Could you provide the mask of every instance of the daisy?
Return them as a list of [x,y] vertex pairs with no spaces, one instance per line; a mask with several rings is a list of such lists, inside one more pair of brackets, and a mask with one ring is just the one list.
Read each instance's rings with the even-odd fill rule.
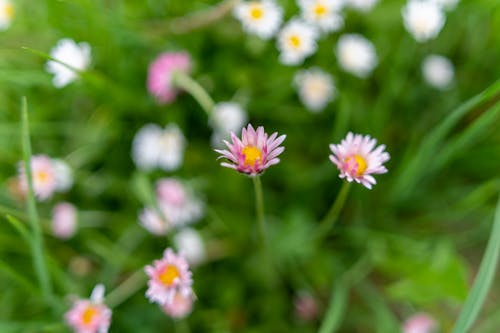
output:
[[247,113],[238,103],[230,102],[222,102],[216,104],[211,113],[209,121],[210,124],[214,130],[212,137],[212,143],[214,147],[218,147],[221,141],[229,136],[229,132],[234,131],[232,132],[240,131],[243,126],[247,121]]
[[339,30],[343,27],[344,21],[339,12],[343,4],[343,0],[299,0],[298,4],[301,10],[301,14],[304,20],[309,23],[318,27],[321,31],[325,33]]
[[174,242],[175,246],[181,254],[185,257],[189,264],[193,266],[197,266],[205,260],[206,256],[205,246],[200,234],[194,229],[190,228],[184,228],[174,236]]
[[340,172],[339,178],[345,178],[349,182],[355,181],[365,186],[366,188],[371,189],[373,185],[377,183],[372,174],[384,174],[388,170],[382,165],[391,158],[385,150],[385,145],[380,145],[375,150],[376,140],[367,135],[363,136],[359,134],[354,135],[353,133],[349,132],[346,138],[337,145],[331,144],[330,148],[333,154],[329,156],[332,163],[336,165]]
[[377,4],[378,0],[345,0],[347,1],[347,5],[359,11],[366,12],[370,11],[373,7]]
[[422,313],[413,316],[406,320],[403,326],[403,333],[432,333],[437,327],[436,323],[428,314]]
[[50,55],[51,57],[60,61],[65,64],[69,65],[72,69],[57,62],[53,61],[48,61],[46,64],[46,70],[50,73],[54,75],[53,80],[54,87],[61,88],[65,86],[79,78],[78,72],[86,70],[90,63],[91,58],[90,57],[91,49],[89,44],[85,42],[77,43],[71,39],[66,38],[58,41],[57,45],[51,50]]
[[367,39],[361,35],[357,34],[345,34],[340,37],[337,44],[336,52],[340,66],[346,71],[360,78],[366,78],[373,70],[377,65],[378,61],[375,49],[372,43]]
[[297,88],[299,97],[303,104],[312,112],[318,112],[324,109],[329,102],[334,98],[336,92],[333,79],[329,74],[318,68],[314,67],[307,70],[302,70],[297,73],[294,78],[294,84]]
[[186,141],[179,127],[172,123],[167,125],[164,129],[155,124],[148,124],[142,127],[137,133],[134,138],[132,146],[132,157],[137,167],[143,170],[148,171],[156,168],[160,168],[166,171],[172,171],[178,169],[181,165],[183,160],[186,143]]
[[158,205],[165,219],[174,226],[181,226],[195,222],[203,216],[204,207],[202,202],[196,198],[188,186],[176,179],[172,178],[163,178],[158,181],[156,185],[156,192]]
[[[45,155],[33,155],[31,158],[31,171],[33,183],[33,188],[36,198],[41,201],[47,200],[53,195],[57,188],[56,171],[54,168],[51,158]],[[25,194],[28,193],[28,187],[26,174],[23,162],[19,162],[19,178],[21,189]]]
[[402,13],[404,25],[407,31],[411,33],[417,42],[424,42],[437,37],[445,22],[445,16],[440,6],[432,0],[409,0],[405,7],[402,9]]
[[75,233],[77,228],[77,211],[74,205],[66,202],[62,202],[55,205],[52,211],[52,222],[51,226],[52,230],[52,234],[56,237],[62,239],[68,239],[72,237]]
[[65,315],[65,322],[71,327],[75,333],[107,333],[110,325],[112,312],[103,302],[104,292],[105,290],[103,285],[97,285],[92,291],[90,299],[84,299],[76,300],[70,310]]
[[166,52],[161,54],[149,65],[147,81],[147,87],[150,94],[154,96],[159,104],[167,104],[174,101],[179,91],[173,84],[172,79],[173,73],[177,71],[189,74],[192,67],[190,54],[184,52]]
[[6,30],[10,27],[12,19],[13,19],[14,15],[14,8],[10,0],[0,0],[0,31]]
[[274,36],[282,23],[283,15],[283,9],[273,0],[262,0],[260,1],[241,1],[234,7],[234,15],[242,24],[244,30],[249,33],[256,35],[261,38],[267,40]]
[[56,192],[66,192],[72,187],[74,180],[73,176],[73,172],[71,168],[64,160],[60,159],[52,159],[53,167],[55,171],[56,183]]
[[176,319],[180,319],[185,317],[189,315],[192,311],[194,299],[194,295],[190,294],[191,295],[185,295],[179,292],[176,292],[171,303],[167,303],[162,306],[163,311],[169,316]]
[[149,278],[146,295],[151,302],[155,302],[163,306],[166,304],[171,304],[174,300],[176,293],[180,292],[184,296],[188,296],[192,295],[192,275],[187,262],[182,256],[175,254],[169,247],[165,251],[162,259],[154,261],[152,266],[146,266],[145,271]]
[[428,55],[424,60],[422,64],[422,72],[424,77],[428,84],[436,88],[440,89],[444,89],[448,88],[453,80],[454,76],[454,69],[453,65],[450,60],[442,56],[436,55]]
[[277,39],[277,46],[280,51],[280,61],[286,65],[297,65],[302,63],[304,59],[311,55],[316,51],[317,47],[318,30],[313,26],[298,19],[293,19],[288,23],[287,23],[279,33]]
[[230,163],[224,162],[220,164],[222,166],[234,169],[239,172],[254,176],[259,174],[269,167],[280,162],[279,155],[286,149],[279,145],[285,140],[286,135],[278,136],[277,132],[273,133],[269,138],[262,125],[255,130],[250,123],[247,127],[242,129],[241,140],[231,131],[231,136],[232,144],[225,140],[223,141],[230,150],[214,150],[221,155],[219,158],[226,158]]
[[163,217],[153,208],[145,208],[140,212],[139,217],[139,223],[148,231],[153,234],[158,236],[165,235],[173,228],[173,224],[168,221]]

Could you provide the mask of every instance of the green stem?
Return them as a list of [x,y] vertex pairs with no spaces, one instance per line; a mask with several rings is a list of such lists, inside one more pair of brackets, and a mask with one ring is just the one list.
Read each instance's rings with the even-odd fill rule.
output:
[[27,208],[29,220],[33,235],[31,245],[31,250],[33,259],[34,269],[42,291],[43,296],[48,304],[53,305],[53,300],[52,287],[46,264],[44,253],[44,248],[42,232],[36,206],[31,169],[31,155],[32,157],[29,128],[29,122],[27,108],[27,102],[25,97],[23,97],[22,102],[21,114],[22,124],[22,142],[24,165],[28,187],[27,204]]
[[328,231],[332,229],[345,203],[348,194],[350,189],[351,183],[346,181],[344,181],[341,189],[330,209],[324,218],[320,223],[318,231],[318,236],[322,236],[329,232]]
[[185,320],[187,319],[181,319],[179,320],[174,320],[174,323],[175,333],[190,333],[190,329],[187,321]]
[[199,104],[209,117],[211,114],[211,112],[215,104],[211,97],[201,85],[188,75],[183,72],[178,71],[173,74],[172,79],[172,84],[177,87],[189,93]]
[[255,195],[256,213],[258,222],[260,237],[263,243],[266,244],[267,242],[267,236],[264,215],[264,211],[263,194],[261,181],[259,176],[252,177],[255,191]]
[[144,286],[146,282],[147,278],[142,268],[131,275],[124,281],[118,286],[109,293],[106,298],[106,303],[112,308],[116,307],[122,303]]

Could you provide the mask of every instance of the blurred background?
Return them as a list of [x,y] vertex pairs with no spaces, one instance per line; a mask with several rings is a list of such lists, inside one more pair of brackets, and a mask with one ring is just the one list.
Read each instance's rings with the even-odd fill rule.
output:
[[[204,262],[193,268],[194,287],[197,297],[192,314],[181,321],[173,320],[145,298],[142,286],[114,306],[110,332],[290,332],[317,332],[332,294],[340,302],[338,332],[399,332],[406,319],[418,313],[427,312],[439,325],[438,332],[450,332],[476,274],[490,232],[500,187],[500,116],[498,110],[498,91],[443,128],[455,109],[496,82],[500,75],[500,6],[496,0],[460,1],[454,9],[447,11],[444,27],[436,38],[419,44],[405,28],[401,13],[405,1],[380,0],[368,13],[345,7],[343,28],[320,39],[317,52],[298,66],[281,65],[275,40],[263,40],[246,33],[227,5],[212,1],[149,0],[145,1],[92,0],[54,1],[13,0],[14,15],[0,37],[0,332],[66,332],[61,315],[71,306],[66,295],[88,297],[94,285],[102,282],[109,292],[161,254],[172,242],[172,233],[165,237],[152,235],[137,222],[149,188],[164,176],[184,179],[204,203],[204,215],[193,227],[201,235],[206,253]],[[287,136],[281,163],[267,170],[262,177],[270,243],[266,250],[257,242],[253,187],[249,177],[219,166],[211,141],[212,131],[206,113],[188,93],[181,94],[173,104],[159,105],[146,89],[148,66],[162,51],[188,51],[193,61],[192,77],[217,101],[235,101],[246,110],[250,122]],[[33,268],[29,247],[4,217],[7,213],[27,224],[25,201],[15,185],[21,155],[20,102],[23,95],[28,101],[33,153],[63,159],[74,172],[74,187],[38,204],[49,268],[61,311],[53,313],[41,298]],[[330,143],[338,143],[349,131],[371,135],[386,146],[392,158],[386,165],[389,172],[376,178],[378,183],[371,191],[354,183],[338,222],[327,238],[320,241],[311,236],[338,193],[343,182],[328,157]],[[181,167],[171,171],[139,171],[130,154],[135,133],[146,124],[177,124],[188,142]],[[48,54],[62,37],[91,45],[91,59],[88,74],[60,89],[53,86],[51,74],[46,71],[47,58],[22,47]],[[361,79],[341,70],[333,49],[343,33],[361,33],[374,44],[379,63],[369,78]],[[334,77],[337,94],[321,113],[310,113],[300,100],[292,81],[297,70],[317,66]],[[78,209],[78,232],[71,238],[63,241],[51,232],[52,209],[58,201],[72,202]],[[429,53],[447,57],[454,66],[454,78],[445,90],[427,84],[422,74],[422,62]],[[500,331],[500,285],[497,278],[472,332],[491,333]],[[286,20],[300,14],[295,1],[280,1]],[[216,16],[204,22],[206,15],[215,12]]]

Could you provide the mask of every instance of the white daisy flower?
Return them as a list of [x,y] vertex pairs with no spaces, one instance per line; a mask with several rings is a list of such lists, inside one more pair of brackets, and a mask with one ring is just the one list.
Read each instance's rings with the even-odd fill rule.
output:
[[175,246],[180,254],[184,256],[190,265],[194,266],[198,265],[204,261],[206,257],[206,252],[204,243],[202,238],[200,234],[195,230],[191,228],[182,228],[174,237],[174,242]]
[[373,7],[377,4],[378,0],[346,0],[348,6],[349,6],[359,11],[366,12],[370,11]]
[[[70,66],[78,71],[83,71],[87,69],[90,63],[90,54],[91,50],[89,44],[85,42],[77,43],[70,39],[66,38],[59,41],[55,47],[50,52],[51,57],[56,59]],[[53,81],[54,87],[61,88],[76,80],[79,76],[77,72],[55,61],[48,61],[46,65],[46,70],[50,73],[54,75]]]
[[67,192],[72,186],[74,181],[73,172],[70,166],[64,161],[60,159],[52,159],[53,167],[55,171],[56,189],[57,192]]
[[412,34],[416,41],[420,42],[424,42],[434,38],[439,34],[445,22],[445,16],[440,6],[432,0],[410,0],[402,10],[402,14],[405,28]]
[[157,125],[153,124],[147,124],[141,128],[135,136],[132,146],[132,157],[138,168],[145,170],[151,170],[155,168],[160,168],[166,171],[170,171],[178,169],[182,163],[186,144],[184,136],[178,126],[174,124],[169,124],[163,129]]
[[318,68],[314,67],[307,70],[302,70],[297,73],[294,78],[294,84],[297,88],[299,97],[303,104],[312,112],[318,112],[323,110],[326,106],[335,96],[336,91],[333,79],[329,74]]
[[311,55],[316,51],[317,47],[316,41],[318,37],[318,32],[315,27],[298,19],[292,19],[279,33],[277,39],[277,45],[280,52],[280,61],[286,65],[297,65],[302,63],[305,58]]
[[250,34],[254,34],[263,39],[269,39],[275,35],[281,25],[283,17],[283,9],[273,0],[262,0],[260,1],[241,1],[235,6],[234,15],[242,24],[244,30]]
[[361,78],[367,77],[373,70],[377,66],[378,60],[374,46],[370,41],[361,35],[357,34],[345,34],[340,37],[337,44],[336,52],[340,66],[346,71]]
[[305,21],[318,27],[323,32],[329,32],[336,31],[342,28],[344,23],[343,17],[341,16],[339,12],[343,4],[343,0],[299,0],[298,4],[301,10],[302,17]]
[[247,123],[247,113],[238,103],[230,102],[222,102],[215,105],[210,116],[209,122],[214,130],[212,137],[212,142],[215,147],[220,144],[222,139],[227,139],[230,132],[238,132]]
[[12,20],[14,16],[14,8],[10,0],[0,0],[0,31],[6,30],[10,27]]
[[155,235],[166,235],[173,227],[173,225],[158,213],[155,209],[150,207],[151,208],[144,208],[139,214],[139,221],[140,225],[144,227],[146,230]]
[[453,65],[450,60],[442,56],[436,55],[428,55],[424,60],[422,64],[422,72],[424,77],[428,84],[436,88],[440,89],[444,89],[448,88],[453,80],[454,76],[454,69]]

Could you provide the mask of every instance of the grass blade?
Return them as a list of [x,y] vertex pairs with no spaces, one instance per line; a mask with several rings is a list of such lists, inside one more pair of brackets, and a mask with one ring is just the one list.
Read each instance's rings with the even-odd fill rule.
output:
[[468,331],[476,319],[483,305],[494,278],[498,261],[500,250],[500,197],[499,199],[496,210],[490,238],[477,275],[471,290],[466,300],[461,313],[453,329],[452,333],[464,333]]
[[14,217],[10,215],[6,215],[7,220],[16,230],[28,244],[28,245],[31,244],[32,240],[31,236],[28,231],[26,227],[17,219]]

